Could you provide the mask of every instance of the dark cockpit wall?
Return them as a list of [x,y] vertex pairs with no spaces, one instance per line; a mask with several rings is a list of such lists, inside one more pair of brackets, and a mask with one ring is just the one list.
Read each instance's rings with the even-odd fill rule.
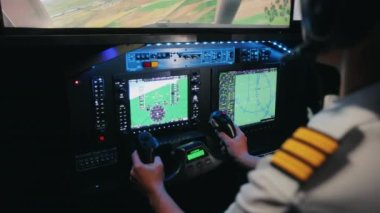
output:
[[[85,210],[106,210],[121,209],[126,211],[151,212],[148,202],[129,180],[130,158],[139,131],[149,131],[164,145],[157,151],[163,158],[168,174],[178,174],[166,182],[169,192],[186,212],[221,212],[231,203],[245,177],[247,170],[239,166],[220,151],[219,143],[208,124],[208,119],[211,112],[218,109],[231,110],[231,106],[223,104],[225,91],[234,89],[233,85],[222,88],[222,75],[236,80],[239,76],[274,76],[262,82],[275,84],[270,87],[275,90],[272,114],[268,111],[259,122],[240,120],[249,139],[250,153],[262,156],[277,149],[293,129],[307,121],[307,106],[317,112],[320,106],[321,88],[314,88],[316,78],[296,63],[285,66],[280,59],[301,41],[297,23],[289,29],[173,29],[169,30],[157,29],[123,30],[112,29],[108,31],[93,29],[62,30],[2,29],[0,41],[1,48],[2,94],[3,147],[5,160],[4,180],[7,207],[44,209],[79,208]],[[149,88],[144,82],[156,82],[161,83],[166,80],[185,83],[172,84],[175,98],[185,96],[185,112],[180,112],[171,120],[155,125],[146,124],[133,114],[130,93],[133,84]],[[155,109],[159,121],[163,108],[143,105],[145,110]],[[176,100],[169,95],[167,102]]]

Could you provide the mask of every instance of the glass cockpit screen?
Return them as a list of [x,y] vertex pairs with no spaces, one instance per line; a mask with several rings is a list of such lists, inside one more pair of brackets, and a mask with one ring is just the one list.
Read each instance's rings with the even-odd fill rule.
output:
[[236,124],[240,126],[262,123],[275,120],[276,100],[277,68],[264,68],[266,69],[261,69],[238,71],[221,72],[219,76],[219,110],[226,112]]
[[131,129],[135,129],[157,125],[165,124],[174,122],[187,121],[188,119],[188,75],[181,75],[179,76],[162,77],[145,79],[137,79],[129,80],[129,95],[130,105]]
[[289,27],[290,20],[291,0],[20,0],[1,0],[1,6],[3,13],[3,18],[6,27],[58,28],[140,28],[144,27],[153,28],[224,28],[245,27],[274,28],[285,28]]

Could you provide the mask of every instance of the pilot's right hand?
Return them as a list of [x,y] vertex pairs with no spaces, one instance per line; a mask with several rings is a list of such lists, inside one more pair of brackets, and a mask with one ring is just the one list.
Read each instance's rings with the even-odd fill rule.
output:
[[224,143],[225,144],[229,154],[234,158],[237,160],[242,156],[248,154],[247,138],[245,135],[238,126],[235,125],[236,132],[236,136],[233,138],[229,137],[228,135],[223,132],[218,132],[218,135],[219,137]]
[[252,155],[248,152],[247,138],[245,135],[237,125],[235,125],[236,132],[236,136],[233,138],[229,137],[228,135],[223,132],[218,132],[218,134],[219,138],[223,141],[226,146],[228,152],[234,159],[235,160],[245,166],[251,169],[255,168],[260,158]]
[[130,173],[131,176],[144,191],[148,196],[164,189],[164,178],[165,176],[164,171],[164,167],[160,157],[156,156],[153,163],[145,164],[142,162],[137,152],[138,151],[134,151],[131,156],[133,165]]

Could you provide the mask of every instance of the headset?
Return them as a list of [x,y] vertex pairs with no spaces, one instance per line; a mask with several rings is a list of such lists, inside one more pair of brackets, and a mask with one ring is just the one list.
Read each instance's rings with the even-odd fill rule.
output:
[[374,3],[377,2],[374,0],[301,0],[302,23],[304,36],[304,43],[302,48],[310,50],[315,53],[334,48],[344,48],[353,45],[366,35],[378,23],[377,12],[377,8]]
[[316,58],[319,53],[327,52],[332,49],[341,48],[347,48],[354,45],[367,35],[373,28],[378,27],[377,13],[376,0],[301,0],[302,25],[303,35],[303,43],[296,47],[293,52],[282,59],[284,70],[288,69],[293,71],[298,69],[305,71],[304,75],[309,79],[304,89],[307,90],[305,98],[306,104],[312,109],[314,113],[318,112],[322,107],[323,98],[324,94],[317,69]]

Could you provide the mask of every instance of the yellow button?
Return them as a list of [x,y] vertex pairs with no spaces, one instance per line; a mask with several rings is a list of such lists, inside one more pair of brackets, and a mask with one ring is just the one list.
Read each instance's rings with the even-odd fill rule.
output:
[[154,68],[158,67],[158,63],[159,64],[157,61],[153,61],[152,63],[151,61],[151,67],[155,67]]

